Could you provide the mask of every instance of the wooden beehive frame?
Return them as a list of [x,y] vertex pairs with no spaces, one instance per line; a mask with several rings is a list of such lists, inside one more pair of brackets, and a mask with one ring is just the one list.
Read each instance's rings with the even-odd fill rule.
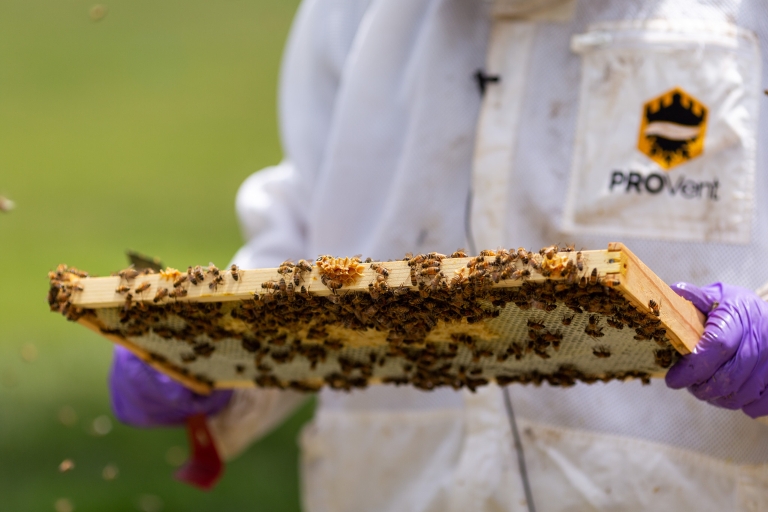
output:
[[[605,250],[584,251],[580,253],[582,266],[590,271],[595,268],[602,284],[618,291],[639,310],[650,312],[649,301],[660,303],[659,318],[664,326],[669,343],[681,354],[691,353],[703,331],[703,317],[693,305],[677,295],[630,251],[620,243],[613,243]],[[262,284],[275,281],[278,269],[246,269],[240,271],[238,280],[233,280],[229,271],[220,271],[224,279],[215,289],[205,286],[189,286],[185,297],[160,300],[160,304],[174,300],[192,302],[217,302],[246,301],[265,291]],[[91,310],[120,307],[124,302],[124,296],[115,291],[123,281],[119,276],[77,278],[79,285],[70,298],[72,310]],[[164,372],[198,392],[205,393],[210,391],[209,385],[179,371],[172,365],[166,364],[127,338],[116,333],[106,333],[93,316],[87,315],[77,318],[78,322],[104,336],[114,343],[124,346],[156,368]],[[387,279],[389,287],[418,291],[418,286],[412,283],[411,268],[407,261],[391,261],[383,263],[390,273]],[[157,291],[162,288],[173,290],[173,282],[160,274],[149,274],[136,280],[150,285],[145,293],[135,295],[134,300],[152,304]],[[309,294],[319,297],[331,295],[335,292],[324,285],[319,267],[315,266],[303,278]],[[378,277],[376,271],[367,263],[359,279],[343,288],[343,293],[368,292],[370,284]],[[563,280],[558,276],[545,277],[534,271],[526,280],[509,279],[493,284],[492,288],[513,288],[522,286],[524,282],[532,283]],[[472,258],[447,258],[442,260],[440,268],[445,275],[452,276],[465,269]],[[235,387],[243,383],[217,382],[216,387]],[[576,260],[576,252],[558,254],[564,259]]]

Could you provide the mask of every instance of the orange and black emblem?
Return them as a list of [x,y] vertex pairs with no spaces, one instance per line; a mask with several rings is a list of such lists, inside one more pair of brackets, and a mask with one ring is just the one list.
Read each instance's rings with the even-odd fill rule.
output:
[[704,149],[708,110],[701,102],[680,88],[675,88],[649,101],[644,106],[637,148],[667,171],[700,155]]

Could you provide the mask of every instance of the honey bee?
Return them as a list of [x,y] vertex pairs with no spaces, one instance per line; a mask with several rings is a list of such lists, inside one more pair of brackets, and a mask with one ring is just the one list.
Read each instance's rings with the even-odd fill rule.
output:
[[187,274],[188,278],[192,285],[198,285],[198,280],[195,274],[192,266],[189,266],[187,270]]
[[582,251],[578,251],[576,254],[576,264],[579,271],[582,272],[584,269],[583,259],[582,255]]
[[130,293],[128,293],[125,298],[124,304],[122,309],[123,313],[128,313],[131,308],[132,304],[133,295]]
[[663,368],[668,368],[672,363],[673,352],[669,349],[663,349],[661,350],[656,350],[654,353],[655,359],[655,363],[659,366]]
[[305,260],[301,259],[300,259],[297,264],[296,266],[301,269],[302,272],[311,272],[312,268],[312,265]]
[[188,280],[189,276],[188,274],[182,274],[174,280],[173,285],[174,289],[179,287],[185,282]]
[[651,299],[648,304],[649,308],[651,309],[653,314],[658,317],[660,316],[660,306],[655,301]]
[[611,354],[610,350],[607,346],[603,345],[593,348],[593,353],[596,357],[601,358],[607,358],[611,356]]
[[385,277],[389,276],[389,270],[382,265],[380,265],[372,262],[371,267],[372,269],[379,274]]
[[368,288],[370,297],[374,300],[378,300],[380,297],[380,292],[379,287],[375,286],[373,282],[372,282],[368,284]]
[[240,276],[241,272],[239,268],[236,264],[232,264],[230,268],[230,273],[232,277],[235,281],[239,281]]
[[423,277],[428,276],[432,276],[436,275],[440,273],[440,268],[436,266],[437,267],[432,267],[426,268],[420,271],[420,275]]
[[585,328],[585,333],[594,338],[601,337],[605,335],[602,331],[602,328],[598,326],[599,318],[595,315],[590,315],[588,320],[588,324]]
[[272,290],[278,290],[279,286],[277,282],[273,280],[269,280],[262,283],[261,286],[263,289]]
[[218,277],[220,273],[219,269],[211,262],[206,270],[206,274],[207,273],[213,274],[216,277]]
[[224,280],[224,276],[220,275],[216,275],[211,281],[209,284],[209,289],[213,291],[216,291],[218,287]]
[[449,258],[466,258],[467,256],[465,249],[461,248],[451,254]]
[[554,333],[546,332],[541,335],[541,336],[543,340],[552,343],[557,342],[561,342],[563,338],[563,335],[559,333]]
[[118,276],[119,276],[123,279],[128,280],[132,280],[136,278],[139,274],[139,271],[138,271],[131,266],[125,269],[118,272]]
[[543,322],[530,319],[528,319],[527,322],[527,326],[536,331],[543,329],[544,329],[545,326]]
[[589,285],[593,285],[597,284],[598,280],[598,272],[596,266],[592,271],[589,278]]
[[335,280],[328,278],[325,274],[321,278],[321,282],[335,294],[337,290],[341,289],[343,285],[342,281]]
[[[202,267],[198,265],[194,267],[193,271],[194,277],[195,277],[197,282],[202,283],[205,279],[205,275],[204,275]],[[198,284],[195,282],[193,282],[193,284]]]
[[573,315],[569,316],[563,316],[562,319],[562,323],[564,326],[568,326],[571,325],[572,321],[575,316],[576,315]]
[[164,288],[159,288],[156,293],[154,299],[153,297],[153,302],[156,303],[158,302],[164,298],[169,295],[169,293],[168,289]]
[[116,293],[122,294],[127,292],[130,291],[131,287],[126,285],[120,285],[115,289]]
[[554,245],[540,249],[540,256],[544,256],[548,259],[552,259],[559,251],[559,247],[557,245]]
[[512,276],[511,276],[513,280],[523,280],[528,278],[532,275],[531,274],[530,270],[526,269],[521,269],[513,271]]
[[608,324],[608,325],[619,330],[623,329],[624,325],[619,319],[609,317],[609,318],[605,319]]
[[564,252],[571,252],[575,251],[575,244],[567,244],[564,250]]
[[277,272],[280,274],[288,274],[293,273],[293,270],[295,267],[294,263],[289,260],[286,260],[279,266]]
[[135,288],[134,293],[138,294],[142,294],[144,291],[148,290],[151,286],[151,284],[147,281],[145,281],[139,286]]
[[293,282],[288,282],[286,286],[286,290],[287,296],[289,301],[294,301],[295,297],[295,286]]
[[176,288],[167,295],[170,296],[168,297],[177,299],[180,298],[187,296],[188,292],[188,290],[184,288]]

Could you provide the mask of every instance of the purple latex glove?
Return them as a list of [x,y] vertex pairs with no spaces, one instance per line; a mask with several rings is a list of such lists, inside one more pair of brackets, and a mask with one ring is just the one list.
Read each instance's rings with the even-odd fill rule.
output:
[[679,295],[690,301],[707,316],[704,333],[693,353],[683,357],[670,369],[666,376],[667,385],[674,389],[687,388],[694,396],[713,405],[729,409],[740,409],[753,418],[768,415],[768,316],[768,304],[753,292],[744,288],[718,283],[700,288],[687,283],[677,283],[671,287]]
[[225,407],[231,398],[232,391],[215,391],[207,396],[195,393],[169,377],[153,369],[123,347],[116,346],[109,381],[109,386],[114,414],[123,423],[141,427],[164,426],[183,426],[188,417],[198,414],[213,415]]

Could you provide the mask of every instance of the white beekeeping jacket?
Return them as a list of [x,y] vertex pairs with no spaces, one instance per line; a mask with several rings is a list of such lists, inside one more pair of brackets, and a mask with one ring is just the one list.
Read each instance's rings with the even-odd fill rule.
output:
[[[601,249],[610,241],[622,241],[665,280],[704,284],[719,280],[755,289],[767,281],[768,221],[766,146],[756,144],[768,131],[768,107],[760,86],[766,83],[759,41],[768,38],[768,9],[764,0],[509,0],[306,0],[297,14],[284,59],[280,90],[280,116],[285,162],[247,178],[236,198],[246,244],[234,259],[242,268],[276,267],[283,259],[312,258],[318,254],[363,255],[385,260],[413,252],[524,246],[534,248],[560,242]],[[647,387],[635,382],[583,385],[567,388],[510,386],[537,510],[768,510],[768,427],[738,411],[719,410],[657,380]],[[316,417],[302,435],[303,500],[306,511],[487,511],[528,510],[500,388],[491,385],[474,393],[439,390],[431,392],[383,386],[349,393],[322,390]],[[231,457],[276,424],[302,400],[296,393],[257,389],[237,392],[231,405],[210,423],[222,453]],[[485,97],[481,96],[475,72],[485,72]]]

